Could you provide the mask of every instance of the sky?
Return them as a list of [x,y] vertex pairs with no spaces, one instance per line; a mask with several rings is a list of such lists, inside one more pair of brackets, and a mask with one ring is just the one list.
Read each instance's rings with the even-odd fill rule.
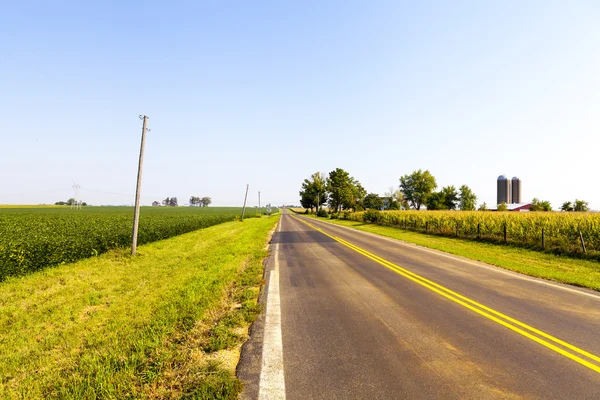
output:
[[248,183],[250,206],[257,205],[260,190],[263,204],[298,204],[301,181],[317,171],[326,173],[338,167],[348,170],[368,191],[381,194],[399,185],[399,177],[418,169],[430,169],[439,186],[468,184],[487,205],[495,204],[497,176],[521,177],[524,201],[536,197],[550,201],[556,209],[566,200],[583,199],[600,210],[600,185],[596,184],[600,143],[600,4],[596,1],[311,1],[51,1],[2,1],[0,29],[0,204],[48,204],[73,197],[73,183],[81,185],[80,198],[92,204],[133,204],[141,133],[140,113],[150,116],[143,169],[142,204],[176,196],[183,205],[192,195],[211,197],[214,205],[241,206]]

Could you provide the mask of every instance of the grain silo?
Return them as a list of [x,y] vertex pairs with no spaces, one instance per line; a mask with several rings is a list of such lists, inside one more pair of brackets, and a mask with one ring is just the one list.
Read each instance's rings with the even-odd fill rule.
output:
[[511,200],[511,181],[507,179],[504,175],[500,175],[497,180],[497,204],[499,205],[503,203],[510,204]]
[[522,202],[521,191],[522,187],[521,180],[517,177],[513,177],[511,181],[511,202],[514,204],[521,204]]

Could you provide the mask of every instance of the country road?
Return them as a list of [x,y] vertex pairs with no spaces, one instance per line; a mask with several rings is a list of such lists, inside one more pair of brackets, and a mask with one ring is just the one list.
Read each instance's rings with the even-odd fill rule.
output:
[[600,399],[600,295],[594,292],[531,278],[494,267],[285,212],[272,241],[266,272],[267,285],[262,295],[266,311],[253,326],[251,338],[243,349],[238,375],[245,383],[244,399],[485,399],[508,398],[557,399]]

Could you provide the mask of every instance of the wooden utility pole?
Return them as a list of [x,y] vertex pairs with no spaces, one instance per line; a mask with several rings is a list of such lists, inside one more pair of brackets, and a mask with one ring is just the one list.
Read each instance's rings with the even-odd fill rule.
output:
[[245,212],[247,197],[248,192],[249,184],[247,184],[247,188],[246,189],[244,202],[242,214],[241,221],[243,221],[244,216]]
[[132,245],[131,254],[136,256],[137,241],[139,220],[140,202],[141,189],[142,175],[142,170],[144,154],[145,141],[145,137],[147,130],[147,123],[148,117],[145,115],[140,115],[140,117],[143,121],[141,142],[140,149],[138,170],[136,191],[135,200],[134,219],[133,224]]
[[258,191],[258,213],[260,217],[261,214],[261,206],[260,195],[260,191]]

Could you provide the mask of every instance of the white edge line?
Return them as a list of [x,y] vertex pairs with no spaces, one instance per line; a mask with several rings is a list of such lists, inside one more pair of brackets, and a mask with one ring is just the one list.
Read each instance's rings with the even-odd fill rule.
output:
[[[267,296],[266,314],[264,332],[262,357],[259,386],[259,400],[286,400],[283,361],[283,349],[281,323],[281,313],[279,283],[279,263],[278,259],[279,247],[279,243],[275,243],[274,247],[273,258],[274,266],[270,273]],[[280,232],[283,215],[278,224],[277,232]]]
[[521,274],[515,271],[507,270],[497,266],[487,264],[482,262],[474,261],[468,259],[443,252],[439,250],[426,248],[426,247],[385,236],[359,230],[325,221],[315,220],[315,221],[331,225],[332,226],[337,227],[381,239],[413,249],[437,255],[465,263],[480,267],[506,275],[525,280],[575,293],[600,300],[600,296],[593,293],[589,293],[583,290],[590,290],[584,288],[580,289],[572,288],[556,283],[546,281],[541,278],[536,278]]

